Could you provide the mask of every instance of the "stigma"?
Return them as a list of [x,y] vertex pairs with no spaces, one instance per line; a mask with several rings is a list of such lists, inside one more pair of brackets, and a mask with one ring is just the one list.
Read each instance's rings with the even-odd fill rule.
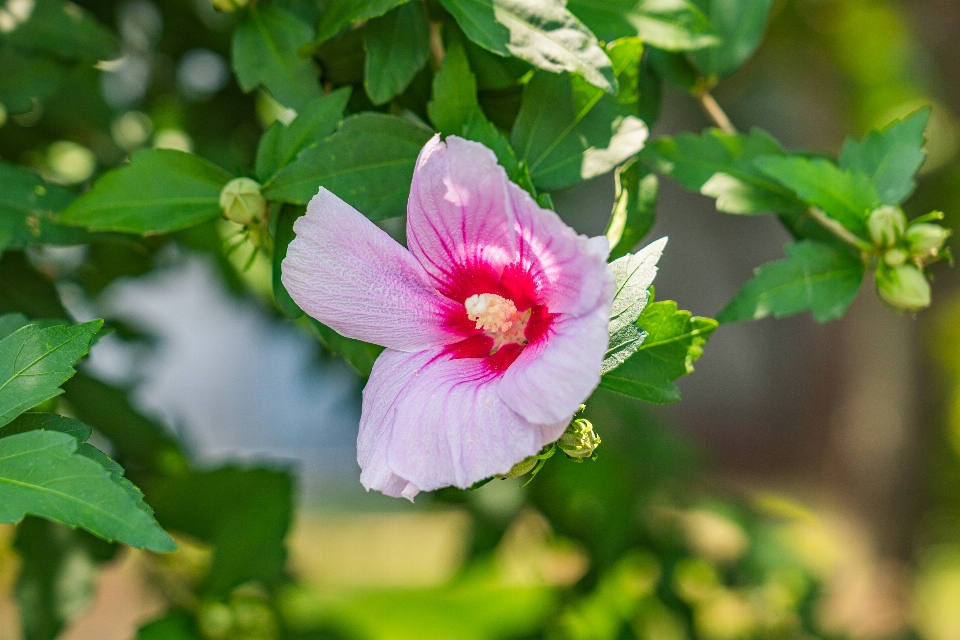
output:
[[464,304],[468,318],[476,323],[475,328],[483,330],[487,336],[493,339],[494,345],[491,354],[496,352],[503,344],[526,344],[525,329],[530,316],[530,311],[521,314],[513,301],[496,294],[486,293],[472,295],[465,300]]

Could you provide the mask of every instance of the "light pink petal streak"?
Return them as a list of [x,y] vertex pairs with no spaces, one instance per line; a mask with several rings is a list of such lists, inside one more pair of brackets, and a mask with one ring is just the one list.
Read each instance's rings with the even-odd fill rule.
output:
[[410,253],[352,207],[322,187],[308,205],[307,213],[294,223],[296,237],[290,244],[282,266],[282,282],[294,300],[306,313],[345,336],[403,351],[415,351],[460,340],[461,336],[445,328],[446,315],[462,315],[464,311],[448,299],[438,294],[427,275]]
[[407,243],[410,250],[435,281],[438,289],[460,302],[470,295],[480,292],[494,292],[502,268],[516,259],[516,245],[513,214],[507,194],[509,181],[503,168],[499,166],[494,153],[481,144],[450,135],[443,143],[436,135],[421,151],[414,172],[408,206],[407,229]]

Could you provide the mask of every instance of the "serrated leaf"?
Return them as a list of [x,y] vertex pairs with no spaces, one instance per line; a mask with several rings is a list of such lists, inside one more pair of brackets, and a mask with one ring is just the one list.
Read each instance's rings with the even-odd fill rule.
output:
[[146,149],[133,154],[130,163],[101,176],[90,191],[78,198],[61,212],[57,221],[96,230],[129,232],[144,235],[168,233],[220,216],[219,196],[221,189],[233,176],[200,156],[169,149]]
[[367,112],[347,118],[335,134],[305,151],[264,186],[263,193],[269,199],[305,205],[317,192],[320,187],[325,187],[372,220],[379,220],[404,214],[415,162],[420,151],[433,132],[402,117]]
[[677,51],[697,49],[716,44],[720,42],[708,18],[698,7],[688,0],[569,0],[567,6],[579,18],[602,40],[608,42],[625,37],[639,36],[644,42],[664,50]]
[[120,54],[118,44],[111,32],[98,22],[89,12],[73,3],[60,0],[32,0],[29,4],[23,3],[27,11],[18,15],[10,11],[10,3],[3,9],[6,13],[5,24],[13,28],[0,29],[0,46],[7,42],[22,50],[49,53],[68,60],[82,59],[88,61],[107,60]]
[[754,163],[760,171],[792,191],[800,199],[823,210],[826,214],[854,233],[860,235],[865,234],[865,220],[870,211],[880,203],[870,179],[863,175],[842,170],[830,161],[822,158],[810,159],[798,156],[757,157]]
[[63,392],[58,387],[75,373],[73,365],[89,351],[91,341],[103,324],[100,319],[92,322],[71,326],[58,326],[42,329],[33,324],[22,328],[0,341],[0,426],[6,425],[21,413]]
[[28,412],[22,414],[0,429],[0,438],[30,431],[40,430],[55,431],[73,436],[80,442],[86,442],[92,434],[92,429],[88,426],[77,420],[52,413]]
[[659,182],[657,176],[653,174],[640,162],[634,160],[618,168],[615,175],[615,201],[609,224],[605,233],[611,245],[610,259],[616,259],[626,255],[633,249],[652,227],[655,221],[656,205],[658,196]]
[[264,133],[257,150],[255,170],[262,183],[267,181],[281,169],[290,163],[305,149],[318,143],[333,133],[339,125],[351,93],[351,87],[341,87],[324,96],[315,99],[305,105],[289,125],[277,121]]
[[674,402],[680,399],[680,391],[672,381],[693,371],[693,364],[702,354],[703,346],[717,325],[716,320],[692,316],[688,311],[678,311],[676,303],[672,301],[649,303],[635,324],[647,332],[647,336],[634,354],[621,365],[601,379],[600,387],[628,396],[656,404]]
[[309,57],[301,55],[300,48],[314,41],[314,29],[295,15],[271,4],[261,3],[250,7],[243,15],[234,33],[231,52],[232,66],[241,89],[248,93],[261,85],[281,104],[289,108],[300,109],[307,103],[321,95],[316,66]]
[[925,143],[924,131],[931,112],[929,108],[923,108],[901,120],[897,120],[880,130],[871,132],[863,141],[846,140],[839,158],[839,168],[868,176],[875,188],[881,204],[898,205],[908,198],[916,187],[914,178],[924,161],[926,155],[923,148]]
[[736,72],[755,52],[763,37],[773,0],[693,0],[707,16],[720,40],[719,44],[691,52],[691,59],[704,77],[722,79]]
[[374,105],[385,104],[408,87],[415,76],[423,67],[430,55],[430,29],[423,3],[409,2],[370,22],[363,28],[363,45],[365,53],[364,87]]
[[321,16],[315,41],[318,45],[333,37],[343,29],[353,23],[378,17],[410,0],[333,0],[328,2]]
[[433,95],[427,106],[427,113],[436,130],[445,135],[462,135],[465,128],[480,108],[477,97],[477,80],[471,69],[464,46],[459,37],[451,37],[446,44],[446,52],[442,65],[433,78]]
[[608,347],[601,369],[601,375],[605,375],[621,365],[638,350],[647,334],[636,323],[649,301],[649,288],[657,273],[657,263],[667,242],[667,238],[662,238],[634,254],[628,254],[611,263],[617,287],[611,310],[609,329],[610,338]]
[[573,76],[537,72],[524,90],[520,109],[511,134],[511,142],[520,159],[528,165],[532,180],[539,190],[554,190],[606,173],[638,152],[643,146],[648,134],[647,126],[638,118],[637,70],[642,47],[636,38],[617,41],[608,46],[617,79],[621,80],[620,92],[613,97]]
[[744,285],[733,299],[718,316],[717,320],[723,324],[749,319],[760,319],[771,315],[778,318],[795,314],[810,309],[816,321],[821,323],[840,318],[855,298],[865,274],[863,261],[848,249],[808,240],[786,245],[787,259],[767,264],[756,269],[754,278]]
[[140,508],[132,496],[111,478],[111,473],[98,462],[77,453],[79,442],[69,435],[52,431],[32,431],[0,439],[0,522],[18,522],[27,514],[36,515],[73,527],[81,527],[101,538],[155,551],[172,551],[177,547],[151,516]]
[[539,68],[555,73],[566,71],[579,74],[589,83],[611,93],[616,90],[616,82],[610,61],[593,34],[566,8],[563,0],[441,0],[441,4],[451,13],[468,38],[488,50],[503,56],[512,55],[525,60]]
[[763,156],[784,156],[784,151],[775,140],[763,131],[755,128],[748,135],[727,134],[715,129],[708,130],[701,135],[687,134],[660,138],[645,148],[641,155],[661,173],[677,180],[685,187],[716,199],[717,211],[738,214],[781,213],[799,213],[806,209],[805,205],[788,189],[763,173],[755,164],[756,159]]
[[74,193],[61,187],[47,183],[36,173],[19,167],[0,162],[0,251],[9,248],[22,248],[30,243],[61,244],[65,245],[85,243],[89,236],[84,230],[56,224],[54,220],[55,213],[70,203],[75,197]]

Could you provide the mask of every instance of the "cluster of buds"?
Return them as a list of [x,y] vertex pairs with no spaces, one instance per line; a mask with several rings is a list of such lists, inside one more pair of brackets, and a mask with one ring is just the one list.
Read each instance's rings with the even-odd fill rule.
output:
[[942,219],[943,213],[935,212],[921,217],[908,224],[902,208],[892,206],[882,206],[871,212],[867,220],[870,238],[878,253],[879,262],[875,275],[877,290],[882,299],[895,308],[910,311],[916,311],[929,306],[931,299],[930,283],[924,271],[925,267],[950,253],[944,246],[951,231],[930,221]]
[[224,218],[243,227],[243,238],[248,239],[257,247],[265,246],[269,239],[267,224],[269,205],[267,201],[260,192],[261,185],[250,178],[242,177],[229,181],[220,192],[219,202]]
[[600,437],[596,434],[590,421],[581,418],[573,421],[568,427],[557,443],[557,447],[570,458],[577,462],[594,457],[595,451],[601,443]]

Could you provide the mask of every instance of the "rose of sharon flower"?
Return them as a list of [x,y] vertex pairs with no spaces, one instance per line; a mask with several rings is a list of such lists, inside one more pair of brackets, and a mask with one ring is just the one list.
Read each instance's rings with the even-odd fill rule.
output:
[[415,167],[408,204],[406,249],[336,195],[322,188],[294,227],[296,235],[282,264],[282,282],[300,308],[342,335],[387,347],[375,362],[363,395],[357,455],[364,487],[412,500],[416,493],[451,486],[467,488],[478,481],[507,471],[561,436],[579,406],[599,384],[601,364],[608,344],[608,322],[616,282],[606,261],[609,250],[607,238],[576,235],[554,212],[540,208],[527,192],[510,182],[491,151],[481,144],[449,135],[443,143],[437,135],[422,149]]

